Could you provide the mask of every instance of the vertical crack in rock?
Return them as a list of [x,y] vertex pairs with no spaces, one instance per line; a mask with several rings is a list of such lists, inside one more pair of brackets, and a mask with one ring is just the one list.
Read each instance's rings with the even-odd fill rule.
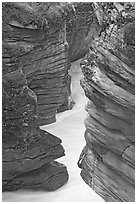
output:
[[[93,11],[92,3],[86,2],[87,3],[81,2],[74,2],[70,4],[72,5],[74,9],[74,13],[70,15],[72,16],[66,20],[66,23],[64,29],[66,29],[65,42],[65,46],[68,47],[67,58],[68,56],[68,70],[70,67],[70,62],[76,61],[77,60],[85,56],[86,53],[88,53],[88,50],[95,36],[99,35],[98,34],[99,27],[97,19]],[[63,104],[59,107],[57,111],[61,112],[67,109],[71,109],[75,103],[71,96],[71,92],[70,88],[71,82],[71,78],[68,72],[67,86],[67,90],[64,95],[64,100]]]
[[[86,145],[81,154],[77,165],[81,168],[81,175],[84,181],[97,193],[106,201],[112,202],[116,201],[131,202],[135,201],[135,46],[134,42],[135,38],[135,26],[134,19],[118,29],[114,29],[111,35],[106,35],[105,38],[101,34],[100,37],[95,39],[88,54],[84,58],[81,63],[81,67],[84,77],[81,81],[81,85],[85,92],[85,94],[90,100],[86,106],[86,111],[88,112],[88,116],[85,120],[86,129],[85,134]],[[96,13],[99,18],[99,22],[103,21],[98,9]]]

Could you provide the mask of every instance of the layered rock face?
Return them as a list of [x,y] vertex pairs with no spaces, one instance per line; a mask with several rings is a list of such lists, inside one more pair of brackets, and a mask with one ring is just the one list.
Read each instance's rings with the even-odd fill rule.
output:
[[[66,46],[68,43],[69,48],[67,58],[68,56],[68,68],[70,67],[70,63],[79,59],[85,56],[86,53],[88,53],[89,48],[92,43],[94,39],[94,37],[98,36],[98,31],[100,27],[98,21],[94,12],[92,3],[86,2],[87,3],[81,2],[73,2],[71,4],[74,10],[74,13],[71,13],[69,18],[67,18],[66,23],[64,29],[66,30],[66,34],[65,39],[66,37]],[[65,110],[71,109],[75,103],[71,96],[71,78],[68,72],[68,77],[67,90],[64,95],[64,101],[62,105],[58,108],[58,112],[61,112]]]
[[80,82],[85,92],[85,94],[89,99],[86,109],[88,113],[88,116],[85,121],[86,130],[85,135],[86,145],[81,154],[78,164],[82,170],[81,175],[84,181],[97,193],[106,201],[112,202],[117,201],[130,202],[135,201],[135,77],[135,57],[134,59],[135,49],[134,39],[135,31],[134,22],[128,24],[118,31],[113,32],[111,36],[104,39],[101,37],[95,40],[89,54],[82,60],[81,67],[85,78]]
[[[84,3],[84,11],[81,4],[72,5],[68,3],[61,3],[55,2],[51,3],[12,3],[3,3],[3,63],[3,190],[14,190],[20,188],[43,188],[47,190],[53,190],[63,185],[68,179],[66,167],[54,161],[55,159],[64,155],[64,151],[60,139],[44,131],[40,130],[38,126],[50,123],[55,122],[55,115],[57,111],[63,111],[72,108],[74,102],[71,96],[71,92],[70,88],[71,80],[68,71],[70,66],[70,62],[87,52],[87,39],[93,37],[87,34],[91,31],[91,25],[96,19],[90,18],[93,14],[93,10],[89,3]],[[86,40],[82,46],[80,45],[85,38]],[[82,13],[84,16],[80,17]],[[71,24],[71,20],[74,22]],[[96,33],[96,27],[94,32]]]
[[[65,22],[69,14],[73,11],[71,6],[69,4],[59,3],[24,3],[8,4],[4,8],[5,22],[3,33],[9,40],[7,45],[18,48],[20,51],[20,55],[18,56],[18,60],[22,69],[26,76],[29,88],[30,88],[36,93],[38,101],[37,111],[38,117],[38,121],[39,125],[44,125],[55,121],[55,115],[57,110],[64,101],[64,96],[68,91],[68,87],[69,81],[68,71],[70,64],[68,61],[68,47],[66,43],[66,37]],[[5,15],[8,13],[8,16]]]
[[[47,27],[44,27],[46,22],[42,21],[41,16],[40,18],[29,5],[25,3],[3,3],[3,54],[2,58],[3,62],[3,96],[2,103],[3,116],[2,153],[2,167],[3,173],[2,177],[3,183],[3,191],[8,190],[15,190],[21,188],[35,189],[54,190],[60,187],[66,183],[68,179],[68,174],[65,166],[53,160],[65,155],[64,154],[64,150],[61,144],[61,140],[45,131],[39,129],[37,117],[37,96],[28,86],[28,82],[30,87],[34,85],[31,81],[31,76],[36,75],[36,77],[40,77],[43,70],[46,64],[42,66],[39,65],[39,58],[46,58],[43,51],[40,52],[42,47],[47,51],[49,47],[43,43],[48,40],[46,38]],[[51,76],[55,70],[51,68],[50,73],[47,69],[43,71]],[[62,74],[62,78],[59,80],[58,85],[63,79],[65,74]],[[57,78],[53,83],[55,88]],[[52,61],[52,56],[49,56],[51,59],[49,65]],[[60,45],[58,51],[61,52]],[[38,96],[38,100],[40,100],[40,96]],[[45,82],[48,84],[49,80]],[[52,49],[51,45],[49,49]],[[54,69],[57,69],[56,65]]]
[[70,66],[70,62],[83,56],[87,51],[93,37],[96,33],[97,27],[97,23],[92,6],[88,3],[77,3],[73,5],[66,3],[61,3],[55,2],[51,3],[37,3],[32,2],[28,3],[15,3],[3,4],[4,8],[3,13],[4,25],[3,34],[4,38],[9,38],[8,45],[19,49],[21,54],[16,53],[15,55],[26,76],[29,88],[33,90],[37,96],[37,115],[39,125],[45,125],[56,121],[55,115],[58,110],[58,112],[73,108],[72,107],[74,102],[71,96],[70,83],[71,85],[71,79],[68,73]]
[[54,190],[59,187],[63,185],[68,179],[68,174],[65,166],[58,163],[53,160],[65,155],[64,154],[64,150],[61,144],[61,140],[58,138],[40,129],[39,128],[36,122],[36,100],[37,98],[34,92],[28,88],[25,76],[20,68],[14,70],[10,70],[4,66],[3,69],[3,130],[2,145],[3,149],[2,153],[3,185],[3,190],[15,190],[19,188],[39,189]]

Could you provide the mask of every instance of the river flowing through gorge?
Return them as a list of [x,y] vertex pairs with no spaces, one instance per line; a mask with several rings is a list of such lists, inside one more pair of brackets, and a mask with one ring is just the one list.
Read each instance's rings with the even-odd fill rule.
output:
[[2,190],[3,202],[105,202],[135,202],[135,197],[135,6],[134,2],[87,2],[2,2],[2,9]]
[[80,174],[80,170],[77,165],[77,161],[78,161],[81,150],[85,146],[84,131],[85,133],[84,120],[87,114],[85,110],[85,105],[88,99],[85,97],[84,92],[80,84],[80,80],[83,76],[79,65],[81,60],[72,63],[70,70],[70,74],[71,76],[72,82],[71,86],[72,96],[75,101],[75,104],[72,110],[66,111],[62,113],[57,114],[57,120],[55,123],[41,127],[41,129],[45,130],[62,139],[62,143],[65,150],[65,156],[57,160],[66,165],[68,170],[69,175],[69,179],[67,183],[62,187],[57,190],[52,192],[36,191],[32,191],[20,190],[12,192],[3,192],[3,201],[6,202],[103,202],[103,199],[92,190],[81,178]]

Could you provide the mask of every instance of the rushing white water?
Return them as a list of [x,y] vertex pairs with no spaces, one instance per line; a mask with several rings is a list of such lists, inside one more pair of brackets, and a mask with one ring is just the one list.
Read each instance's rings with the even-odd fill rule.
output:
[[72,95],[76,103],[72,110],[66,111],[57,115],[57,122],[53,124],[47,125],[40,128],[44,129],[62,139],[62,144],[65,150],[65,156],[57,160],[66,165],[69,173],[69,180],[64,186],[53,192],[48,192],[40,191],[36,192],[23,190],[19,190],[14,192],[7,192],[3,193],[3,201],[8,202],[104,202],[102,198],[95,193],[83,180],[80,175],[80,170],[77,165],[78,158],[82,150],[85,145],[84,132],[85,131],[84,120],[87,114],[84,109],[87,99],[84,94],[84,92],[80,85],[79,81],[83,77],[79,67],[80,59],[76,62],[72,63],[70,74],[72,77]]

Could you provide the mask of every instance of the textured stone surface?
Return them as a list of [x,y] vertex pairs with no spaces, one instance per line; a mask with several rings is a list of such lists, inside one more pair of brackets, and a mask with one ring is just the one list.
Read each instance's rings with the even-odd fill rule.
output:
[[[57,110],[64,102],[64,98],[68,91],[68,85],[69,81],[68,70],[70,66],[68,60],[68,47],[66,43],[66,38],[65,21],[69,13],[73,12],[71,4],[65,3],[34,3],[30,4],[26,3],[9,3],[3,4],[3,36],[7,47],[12,50],[16,58],[16,62],[20,65],[27,78],[28,86],[36,93],[37,97],[38,104],[37,108],[38,120],[39,125],[43,125],[48,123],[55,122],[55,115]],[[8,16],[6,15],[8,12]]]
[[50,162],[45,164],[39,168],[22,174],[10,180],[3,186],[3,190],[9,191],[14,190],[16,190],[22,188],[26,189],[41,190],[52,191],[62,186],[62,184],[66,183],[68,179],[68,174],[66,174],[66,167],[63,165],[55,161],[50,163]]
[[98,21],[95,14],[93,10],[93,6],[91,2],[76,2],[72,3],[75,10],[75,14],[68,20],[67,19],[66,27],[67,31],[66,36],[69,46],[69,55],[70,61],[74,61],[81,58],[85,56],[86,53],[88,53],[88,50],[94,39],[98,34],[98,31],[100,27],[98,23]]
[[[28,75],[33,72],[32,70],[38,71],[35,63],[33,64],[31,60],[35,61],[40,57],[35,53],[35,49],[40,51],[42,44],[38,47],[38,42],[40,43],[48,30],[45,24],[42,20],[40,16],[37,16],[35,10],[30,7],[27,3],[3,3],[3,53],[2,57],[3,63],[3,79],[2,106],[3,116],[2,153],[3,190],[15,190],[19,188],[54,190],[65,184],[68,179],[68,174],[65,166],[54,161],[56,159],[64,155],[64,150],[61,144],[61,140],[45,131],[39,129],[37,115],[37,96],[28,86],[29,80]],[[25,70],[25,62],[29,64]],[[43,55],[41,51],[40,56]]]
[[[34,92],[28,88],[26,79],[21,69],[18,69],[12,72],[4,66],[3,69],[3,121],[2,149],[2,167],[3,173],[2,177],[3,181],[3,190],[14,190],[20,188],[39,188],[53,190],[63,185],[68,179],[68,174],[65,166],[61,165],[57,163],[54,165],[54,160],[64,155],[64,150],[61,144],[61,140],[45,131],[39,129],[36,120],[36,100],[37,98]],[[32,174],[28,173],[32,171]]]
[[[85,120],[86,129],[85,134],[86,145],[81,154],[79,159],[78,166],[82,169],[81,174],[82,177],[85,182],[106,201],[112,202],[117,201],[130,202],[135,201],[135,77],[134,63],[135,61],[134,56],[135,48],[133,44],[127,42],[124,38],[124,35],[127,39],[127,33],[131,31],[130,28],[134,29],[134,22],[126,25],[119,31],[113,32],[111,36],[104,39],[101,38],[95,39],[90,52],[81,62],[81,68],[85,77],[81,80],[81,84],[85,92],[85,94],[90,100],[86,106],[88,116]],[[122,45],[122,39],[126,43]]]
[[[98,35],[99,25],[97,19],[93,10],[92,3],[88,2],[72,2],[71,4],[73,7],[74,11],[75,12],[70,14],[70,16],[66,21],[65,27],[66,31],[66,45],[68,44],[69,47],[68,52],[68,62],[72,62],[81,58],[85,56],[86,53],[88,53],[89,48],[92,43],[93,39]],[[68,85],[67,91],[64,95],[64,103],[59,107],[58,112],[61,112],[67,109],[71,109],[75,103],[71,96],[71,89],[70,91],[71,83],[71,79],[69,75],[68,76],[68,82],[67,87]]]
[[69,3],[61,3],[55,2],[51,3],[37,3],[32,2],[28,3],[9,3],[3,4],[3,37],[6,42],[6,47],[11,50],[14,54],[16,61],[21,67],[26,76],[29,88],[34,91],[37,96],[37,108],[38,124],[43,125],[51,123],[56,121],[55,115],[57,111],[60,112],[69,109],[73,107],[74,102],[71,96],[70,86],[71,80],[68,71],[70,67],[70,62],[79,58],[83,57],[86,52],[87,52],[94,35],[96,35],[96,31],[98,28],[97,21],[93,12],[93,9],[90,3],[76,3],[73,5]]

